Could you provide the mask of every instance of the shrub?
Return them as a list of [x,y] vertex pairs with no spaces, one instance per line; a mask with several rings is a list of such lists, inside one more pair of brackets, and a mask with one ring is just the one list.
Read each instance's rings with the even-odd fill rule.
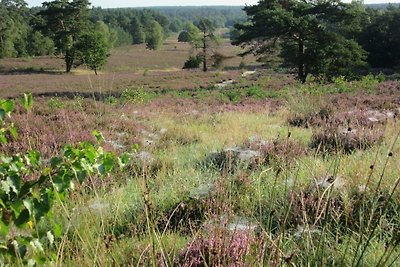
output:
[[255,86],[251,86],[253,87],[248,88],[247,92],[247,96],[261,99],[266,98],[266,93],[261,87]]
[[138,88],[128,87],[123,91],[121,95],[122,99],[126,102],[135,103],[141,103],[149,101],[153,96],[148,92],[146,92],[143,88],[143,87]]
[[62,101],[57,98],[52,97],[47,103],[49,107],[53,109],[57,109],[64,108],[65,105],[62,102]]
[[330,119],[332,115],[332,111],[328,108],[326,107],[322,107],[318,110],[320,111],[314,112],[298,113],[293,115],[288,118],[288,124],[292,126],[308,128],[312,126],[320,126],[327,123],[329,119]]
[[191,37],[190,33],[186,32],[188,31],[183,31],[179,34],[178,38],[178,42],[187,42],[191,41]]
[[210,155],[205,161],[223,171],[233,172],[240,168],[255,169],[263,165],[272,166],[277,169],[281,169],[285,165],[290,164],[300,156],[307,154],[307,149],[305,146],[290,140],[263,140],[255,137],[248,140],[240,147],[228,148]]
[[374,145],[383,139],[383,131],[376,129],[353,129],[351,128],[343,129],[331,127],[327,127],[314,134],[313,133],[310,144],[310,147],[318,150],[324,153],[337,152],[351,153],[355,150],[362,149],[367,149]]
[[241,91],[239,90],[226,90],[222,92],[221,91],[221,95],[226,98],[230,101],[236,103],[241,101],[243,96]]
[[184,64],[183,69],[192,69],[199,68],[201,63],[202,63],[202,57],[198,56],[190,56],[188,60],[186,60]]
[[246,256],[249,254],[251,245],[254,243],[254,235],[250,229],[229,229],[228,222],[224,221],[221,223],[216,225],[212,224],[207,224],[204,226],[205,234],[201,234],[189,243],[186,248],[182,249],[179,254],[176,264],[183,267],[218,266],[227,266],[242,267],[246,266]]

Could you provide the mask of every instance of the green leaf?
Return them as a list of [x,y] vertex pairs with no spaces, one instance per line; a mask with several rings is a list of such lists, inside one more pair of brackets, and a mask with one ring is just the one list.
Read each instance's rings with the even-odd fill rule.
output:
[[14,220],[15,225],[19,228],[23,227],[30,219],[30,214],[28,210],[29,209],[24,209],[19,215],[15,221]]
[[24,95],[21,101],[22,104],[24,108],[28,111],[32,108],[33,104],[33,98],[31,93],[24,93]]
[[5,237],[8,235],[9,229],[10,224],[9,226],[9,224],[4,222],[2,218],[0,220],[0,236]]
[[0,102],[0,106],[6,114],[8,114],[12,112],[15,106],[14,101],[10,100],[3,100]]
[[11,188],[12,190],[12,191],[18,195],[21,185],[21,181],[20,177],[16,175],[12,175],[12,176],[7,177],[7,179],[3,181],[1,181],[1,185],[6,194],[10,194]]
[[33,215],[34,209],[34,205],[32,201],[32,199],[25,199],[23,202],[24,205],[31,215],[32,213]]
[[96,139],[97,143],[98,141],[99,143],[104,141],[105,139],[103,135],[100,131],[96,130],[94,130],[93,129],[92,134]]
[[108,154],[107,154],[105,158],[103,160],[103,165],[105,169],[106,172],[108,172],[112,170],[114,166],[114,157],[112,155]]
[[25,157],[27,161],[27,164],[30,165],[35,166],[35,167],[39,166],[40,157],[40,153],[37,151],[29,151]]
[[62,158],[56,157],[55,157],[51,159],[50,162],[52,168],[56,168],[57,167],[63,162]]
[[10,126],[12,127],[9,127],[9,132],[14,139],[17,139],[18,138],[18,134],[16,128],[14,126]]
[[55,224],[53,228],[53,230],[55,237],[60,238],[61,238],[62,234],[62,228],[60,224]]
[[130,162],[131,158],[131,156],[127,153],[122,154],[119,158],[118,158],[120,166],[121,167],[123,167]]

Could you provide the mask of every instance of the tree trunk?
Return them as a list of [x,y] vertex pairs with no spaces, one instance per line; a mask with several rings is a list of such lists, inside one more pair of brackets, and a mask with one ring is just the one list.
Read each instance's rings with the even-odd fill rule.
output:
[[298,79],[303,83],[305,83],[306,79],[307,76],[305,72],[304,55],[304,41],[300,38],[299,37],[298,44]]
[[66,71],[68,74],[71,70],[73,65],[74,59],[74,51],[71,49],[67,49],[66,51],[65,58],[66,67]]
[[206,72],[207,70],[207,62],[206,47],[206,32],[203,32],[203,71]]

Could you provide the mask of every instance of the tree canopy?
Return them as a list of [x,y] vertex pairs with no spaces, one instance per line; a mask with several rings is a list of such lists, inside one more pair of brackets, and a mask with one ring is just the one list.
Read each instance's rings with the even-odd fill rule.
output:
[[200,36],[195,40],[198,40],[200,44],[202,51],[200,55],[202,58],[203,67],[203,71],[206,72],[208,69],[208,59],[213,55],[210,55],[212,51],[212,45],[217,43],[216,38],[214,34],[215,29],[210,20],[206,19],[201,19],[198,24],[197,26],[200,31]]
[[371,17],[372,17],[371,22],[365,26],[360,35],[359,41],[362,46],[368,53],[368,61],[372,67],[389,68],[400,66],[400,7],[389,6],[385,12],[375,12],[370,9]]
[[161,46],[164,38],[163,29],[159,23],[157,21],[153,20],[150,24],[148,28],[146,30],[146,46],[148,49],[155,50],[159,49]]
[[53,40],[57,49],[57,52],[63,55],[66,63],[66,72],[70,72],[73,66],[77,54],[76,47],[79,37],[88,27],[88,8],[89,2],[86,0],[74,0],[70,2],[66,0],[56,0],[58,1],[45,2],[43,4],[44,9],[38,13],[43,19],[43,23],[41,26],[42,31],[49,35]]
[[232,43],[248,47],[246,53],[254,53],[258,55],[264,55],[279,50],[279,55],[283,60],[285,66],[297,68],[298,79],[304,82],[309,74],[334,76],[335,75],[346,75],[361,67],[365,66],[366,53],[355,40],[346,37],[351,35],[348,30],[354,27],[356,21],[355,10],[353,5],[343,3],[336,0],[317,1],[311,0],[261,0],[258,5],[244,7],[248,17],[248,22],[234,25],[240,34]]
[[97,31],[93,31],[85,33],[81,36],[77,44],[77,48],[79,59],[97,74],[97,72],[106,62],[109,55],[109,51],[110,47],[106,37],[103,32]]

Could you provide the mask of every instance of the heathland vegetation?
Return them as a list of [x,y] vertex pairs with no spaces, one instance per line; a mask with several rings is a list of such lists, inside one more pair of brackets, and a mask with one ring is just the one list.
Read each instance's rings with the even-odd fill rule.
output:
[[395,6],[369,8],[358,2],[277,0],[263,1],[248,7],[167,7],[147,9],[113,9],[91,8],[86,0],[45,2],[42,7],[29,9],[22,0],[2,0],[0,9],[0,266],[250,266],[400,266],[400,90],[399,72],[400,8]]

